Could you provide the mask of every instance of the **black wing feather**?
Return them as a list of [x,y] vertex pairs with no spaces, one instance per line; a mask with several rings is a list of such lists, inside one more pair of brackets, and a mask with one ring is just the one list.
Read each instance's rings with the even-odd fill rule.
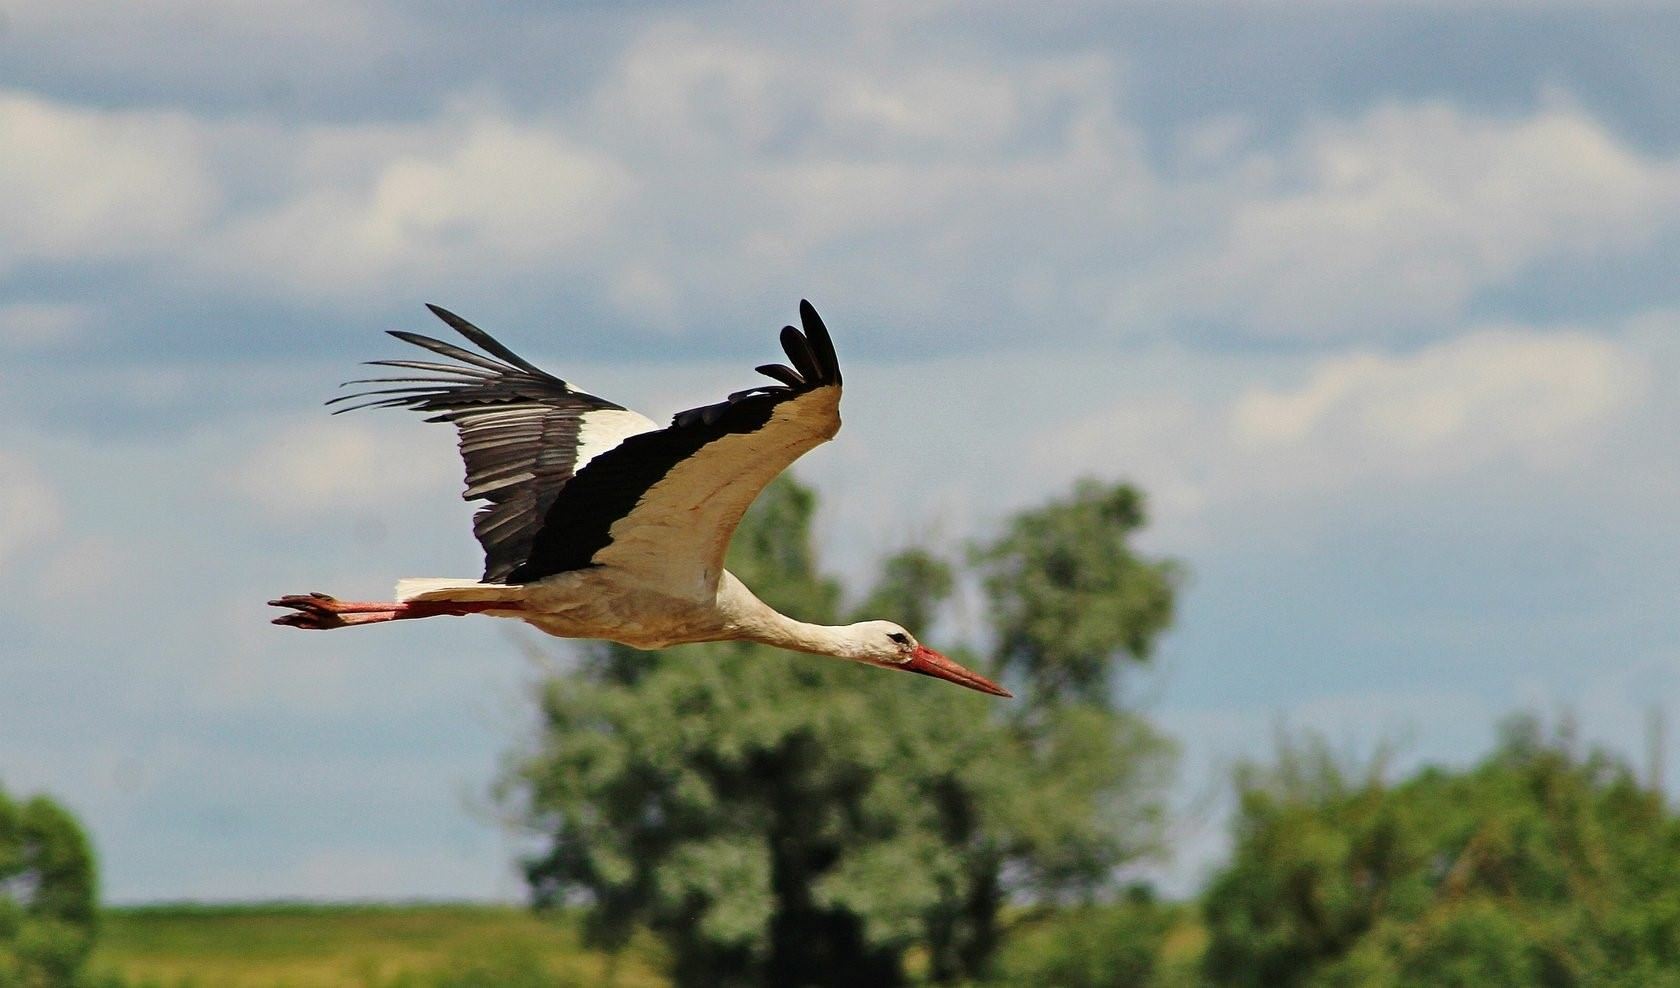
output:
[[[760,396],[782,399],[794,396],[824,385],[841,383],[841,373],[833,345],[823,324],[808,301],[801,301],[802,322],[807,328],[805,334],[791,326],[784,327],[780,335],[780,342],[793,367],[777,364],[760,365],[756,370],[780,382],[782,386],[764,386],[737,392],[722,402],[679,412],[673,419],[673,427],[715,425],[727,409],[740,401]],[[814,326],[815,334],[812,339],[806,338]]]
[[612,543],[611,526],[634,510],[644,494],[683,460],[726,435],[751,433],[767,425],[777,405],[823,387],[842,383],[838,359],[820,319],[815,320],[815,339],[807,339],[815,314],[808,302],[801,302],[803,333],[789,326],[781,332],[782,345],[794,367],[777,364],[764,365],[756,369],[779,382],[736,392],[722,402],[678,412],[668,428],[629,437],[621,445],[594,458],[556,496],[532,544],[530,559],[511,574],[510,581],[529,581],[592,565],[596,554]]
[[804,380],[814,380],[821,376],[813,350],[803,334],[792,326],[785,326],[780,333],[780,341],[793,366]]
[[837,384],[840,380],[838,360],[832,340],[824,322],[811,304],[806,300],[802,300],[799,308],[802,326],[810,346],[819,365],[832,370],[833,379]]
[[493,373],[499,373],[507,369],[504,365],[490,358],[478,355],[452,344],[418,334],[399,330],[390,330],[387,335],[461,362],[475,366]]
[[356,379],[344,385],[398,385],[364,388],[330,399],[329,405],[362,399],[333,413],[368,407],[406,407],[455,426],[466,471],[465,499],[488,502],[474,517],[474,531],[485,552],[486,582],[525,582],[592,565],[593,556],[611,542],[611,525],[634,509],[644,494],[682,460],[723,436],[752,432],[768,423],[778,403],[842,381],[836,353],[825,326],[807,301],[800,304],[802,330],[784,327],[780,341],[792,366],[768,363],[756,369],[778,383],[737,391],[722,402],[678,412],[669,426],[632,436],[581,465],[576,462],[583,417],[594,410],[623,411],[622,406],[576,390],[524,360],[481,329],[437,305],[427,308],[484,354],[419,334],[395,331],[390,335],[455,362],[394,359],[368,362],[421,375]]
[[537,375],[545,375],[542,371],[529,363],[481,329],[450,311],[428,302],[427,307],[432,313],[480,348],[504,361],[529,373]]
[[768,364],[754,368],[757,372],[768,376],[789,387],[798,387],[802,385],[803,381],[799,374],[791,368],[781,364]]
[[474,531],[485,552],[485,581],[500,582],[528,560],[533,542],[550,505],[574,474],[582,417],[595,410],[622,410],[622,406],[579,391],[522,359],[479,328],[435,305],[427,308],[490,357],[421,334],[393,331],[392,336],[458,363],[383,359],[368,363],[429,375],[358,379],[345,385],[401,385],[389,388],[363,388],[331,399],[328,404],[367,399],[335,410],[335,414],[365,407],[403,407],[429,414],[427,420],[455,424],[466,473],[464,499],[489,502],[474,515]]

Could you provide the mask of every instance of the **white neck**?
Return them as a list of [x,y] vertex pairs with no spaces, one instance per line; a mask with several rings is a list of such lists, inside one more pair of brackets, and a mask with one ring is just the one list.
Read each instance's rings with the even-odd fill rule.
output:
[[831,626],[807,623],[787,617],[760,600],[733,575],[725,571],[719,581],[718,604],[733,637],[785,649],[855,660],[864,660],[867,654],[867,643],[851,626]]

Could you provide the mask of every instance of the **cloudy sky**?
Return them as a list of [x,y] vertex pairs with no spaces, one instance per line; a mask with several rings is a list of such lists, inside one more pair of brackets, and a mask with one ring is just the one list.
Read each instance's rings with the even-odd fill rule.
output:
[[835,568],[854,575],[906,540],[953,545],[1086,475],[1137,481],[1152,499],[1148,550],[1184,559],[1193,575],[1157,667],[1126,687],[1184,744],[1181,886],[1219,853],[1216,781],[1235,757],[1263,751],[1276,724],[1317,728],[1351,751],[1399,737],[1406,762],[1474,758],[1508,711],[1571,711],[1587,737],[1640,753],[1647,711],[1680,692],[1680,60],[1680,16],[1671,5],[1603,2],[1371,2],[1020,4],[456,4],[367,0],[0,0],[0,779],[11,791],[51,790],[94,830],[109,898],[516,897],[515,850],[484,795],[500,760],[530,726],[522,688],[539,670],[504,626],[468,620],[307,637],[268,627],[265,598],[307,588],[376,596],[398,575],[473,575],[478,564],[448,433],[393,413],[327,418],[319,404],[361,359],[392,355],[379,330],[431,328],[421,302],[448,304],[573,381],[658,417],[748,383],[802,296],[824,311],[848,368],[847,430],[798,469],[823,492],[822,541]]

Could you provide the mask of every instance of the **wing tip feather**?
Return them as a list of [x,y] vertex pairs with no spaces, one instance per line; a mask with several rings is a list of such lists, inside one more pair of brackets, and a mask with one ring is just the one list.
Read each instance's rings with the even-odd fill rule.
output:
[[838,358],[829,332],[824,321],[808,299],[801,299],[799,306],[800,317],[805,336],[813,351],[823,375],[823,383],[840,383],[841,376]]

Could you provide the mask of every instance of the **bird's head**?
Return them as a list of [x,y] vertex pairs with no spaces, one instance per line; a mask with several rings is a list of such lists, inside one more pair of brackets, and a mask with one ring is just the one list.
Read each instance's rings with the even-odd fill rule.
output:
[[1013,696],[1010,692],[992,681],[956,663],[940,653],[921,644],[903,627],[888,621],[865,621],[850,627],[860,648],[854,658],[884,668],[904,670],[944,680],[981,692],[1006,698]]

